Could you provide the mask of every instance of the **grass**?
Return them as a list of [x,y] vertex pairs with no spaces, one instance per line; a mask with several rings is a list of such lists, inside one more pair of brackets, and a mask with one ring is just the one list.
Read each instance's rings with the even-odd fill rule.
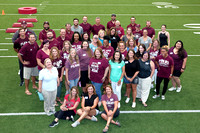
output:
[[[35,1],[27,0],[15,0],[17,1],[3,0],[0,5],[0,9],[5,11],[6,15],[0,17],[0,28],[1,29],[5,29],[9,27],[20,18],[35,17],[39,20],[37,21],[32,29],[42,29],[42,25],[45,20],[49,21],[51,29],[60,29],[68,22],[72,23],[73,18],[78,17],[81,22],[82,16],[78,14],[106,14],[101,16],[101,23],[105,25],[111,19],[109,14],[116,13],[117,15],[117,19],[121,22],[123,29],[130,23],[130,16],[136,16],[136,23],[140,23],[143,28],[147,19],[152,21],[152,27],[159,30],[162,24],[166,24],[171,36],[171,47],[179,39],[184,42],[184,46],[189,55],[199,55],[199,48],[198,44],[200,36],[192,33],[195,31],[199,31],[200,29],[189,30],[182,25],[192,23],[199,23],[199,16],[197,15],[176,16],[148,15],[146,14],[199,14],[200,12],[198,0],[189,1],[185,0],[167,1],[176,5],[181,6],[177,9],[166,8],[164,9],[159,9],[150,3],[158,1],[154,0],[150,0],[142,1],[138,0],[130,1],[126,1],[114,0],[116,1],[106,0],[97,1],[89,0],[83,1],[79,0],[75,1],[64,0],[56,1],[58,0],[45,1],[39,0]],[[199,121],[199,113],[174,113],[170,114],[166,113],[158,114],[121,114],[117,119],[121,122],[122,126],[121,129],[111,124],[109,132],[120,132],[156,133],[198,133],[200,129],[198,125]],[[148,107],[144,108],[141,103],[137,101],[137,107],[134,109],[131,108],[131,101],[129,104],[125,104],[125,99],[124,95],[125,91],[125,86],[123,86],[122,93],[121,110],[193,110],[200,110],[199,97],[200,92],[199,88],[200,84],[199,71],[200,68],[199,57],[188,57],[187,68],[181,77],[183,89],[181,93],[171,92],[166,92],[166,100],[162,101],[159,99],[153,100],[152,97],[154,93],[152,89],[147,103]],[[0,90],[0,113],[36,112],[43,112],[43,102],[40,102],[37,95],[30,85],[30,90],[33,94],[31,97],[24,94],[24,86],[19,88],[19,76],[17,75],[18,69],[18,58],[0,58],[0,78],[2,76]],[[34,133],[43,132],[41,133],[52,132],[81,132],[86,133],[101,132],[106,123],[99,115],[97,123],[86,120],[82,121],[80,126],[74,129],[70,126],[71,122],[65,121],[60,121],[60,125],[54,128],[49,128],[48,126],[54,117],[40,116],[0,116],[0,132],[5,133],[10,133],[14,132],[19,133],[24,133],[29,132]],[[36,6],[39,10],[37,14],[32,16],[26,15],[7,15],[10,14],[17,14],[17,8],[22,7],[23,6]],[[0,51],[0,56],[17,56],[11,45],[0,45],[0,49],[8,49],[8,51]],[[13,36],[0,29],[0,39],[0,43],[11,43],[11,40],[7,40],[4,38],[10,38]],[[42,2],[50,4],[94,4],[89,6],[85,5],[47,5],[42,8],[38,8],[40,3]],[[94,25],[96,15],[88,15],[88,22]],[[40,14],[76,14],[78,15],[38,15]],[[61,98],[63,99],[65,89],[63,85]],[[115,5],[109,6],[105,4],[122,4],[122,3],[127,5]],[[169,29],[185,29],[185,31],[171,30]],[[133,15],[119,15],[117,14],[131,14]],[[57,37],[60,31],[56,30]],[[12,5],[1,5],[3,4],[14,4]],[[20,3],[26,5],[16,5]],[[39,31],[35,31],[38,36]],[[29,5],[30,4],[39,4],[37,5]],[[96,4],[104,4],[102,5],[94,5]],[[172,86],[170,82],[169,87]],[[74,118],[77,119],[78,115]],[[56,110],[59,110],[58,106]],[[138,4],[143,4],[138,6]],[[143,5],[148,4],[147,6]]]

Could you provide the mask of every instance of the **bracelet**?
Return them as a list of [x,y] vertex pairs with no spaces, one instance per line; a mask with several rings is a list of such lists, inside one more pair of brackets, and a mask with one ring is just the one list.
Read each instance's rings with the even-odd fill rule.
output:
[[180,68],[184,70],[186,69],[184,68]]

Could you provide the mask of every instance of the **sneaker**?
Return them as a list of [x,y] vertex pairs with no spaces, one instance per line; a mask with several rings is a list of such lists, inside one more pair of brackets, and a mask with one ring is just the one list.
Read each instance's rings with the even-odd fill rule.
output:
[[60,123],[58,122],[54,121],[48,126],[50,127],[54,127]]
[[45,113],[48,115],[46,116],[51,116],[53,114],[50,112]]
[[20,82],[19,86],[23,86],[24,85],[24,81]]
[[176,90],[176,88],[174,87],[172,87],[167,90],[172,91]]
[[165,96],[163,94],[161,97],[162,100],[165,100]]
[[154,92],[156,92],[156,89],[154,89]]
[[118,104],[118,108],[120,108],[120,101]]
[[35,83],[39,83],[39,81],[36,77],[35,82]]
[[18,72],[18,75],[20,75],[20,69]]
[[74,122],[75,121],[73,116],[71,114],[70,120]]
[[92,116],[91,121],[98,121],[98,119],[94,116]]
[[155,99],[161,96],[159,95],[155,95],[151,98]]
[[79,125],[81,123],[78,121],[76,121],[72,124],[70,125],[73,127],[75,127]]
[[178,94],[181,90],[182,88],[181,84],[179,88],[178,86],[176,92],[178,92]]
[[117,126],[121,127],[121,125],[119,121],[118,120],[115,122]]
[[151,84],[151,89],[155,87],[153,86],[155,85]]
[[136,102],[132,102],[132,108],[135,108],[136,106]]
[[130,98],[128,96],[125,101],[125,103],[129,103]]

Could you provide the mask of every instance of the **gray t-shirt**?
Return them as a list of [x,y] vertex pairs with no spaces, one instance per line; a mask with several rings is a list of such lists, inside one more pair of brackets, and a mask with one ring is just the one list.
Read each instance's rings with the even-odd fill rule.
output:
[[83,34],[83,28],[82,27],[78,25],[78,28],[75,28],[74,25],[71,27],[71,31],[75,32],[79,32],[79,34]]
[[144,36],[140,37],[138,41],[140,44],[144,44],[147,50],[150,44],[151,42],[152,44],[152,39],[151,38],[147,36],[147,40],[145,41],[144,41],[143,37]]

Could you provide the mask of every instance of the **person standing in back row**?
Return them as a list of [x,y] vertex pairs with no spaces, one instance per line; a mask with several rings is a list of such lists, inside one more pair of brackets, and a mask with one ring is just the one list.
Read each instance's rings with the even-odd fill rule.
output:
[[100,17],[96,17],[96,25],[95,23],[92,27],[92,30],[93,36],[96,35],[98,35],[99,30],[101,30],[101,29],[105,31],[105,26],[101,24],[100,23]]
[[145,27],[141,30],[144,31],[146,29],[148,33],[147,35],[153,40],[155,37],[155,29],[151,27],[151,21],[147,20],[149,21],[146,21],[146,27]]
[[87,18],[88,20],[87,16],[83,16],[83,23],[82,23],[79,25],[83,28],[83,32],[86,32],[88,34],[89,38],[92,30],[92,25],[91,24],[87,22]]
[[73,20],[73,24],[75,24],[71,27],[71,31],[76,32],[78,32],[81,36],[83,33],[83,29],[79,24],[79,19],[75,18]]
[[163,24],[161,27],[161,31],[158,32],[158,39],[160,42],[160,47],[161,47],[165,45],[169,46],[167,47],[170,48],[170,36],[169,32],[166,31],[166,25]]
[[116,20],[116,14],[112,14],[111,16],[111,20],[108,22],[107,23],[107,31],[110,30],[111,27],[115,27],[116,25],[115,26]]

